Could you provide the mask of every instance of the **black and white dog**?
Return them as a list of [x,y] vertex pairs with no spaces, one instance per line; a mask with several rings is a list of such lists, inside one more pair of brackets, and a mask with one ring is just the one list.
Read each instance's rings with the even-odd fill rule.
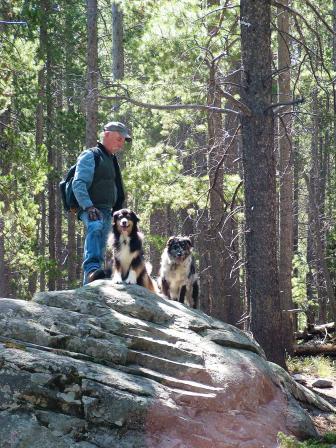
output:
[[153,281],[148,272],[144,258],[142,243],[143,236],[138,229],[139,218],[134,212],[128,209],[122,209],[113,213],[112,228],[112,233],[107,246],[113,250],[113,273],[112,280],[115,284],[124,282],[130,284],[138,284],[148,289],[153,292],[158,292],[155,282]]
[[161,258],[161,262],[159,278],[159,285],[164,296],[168,298],[182,303],[186,303],[193,308],[199,308],[199,282],[195,267],[195,261],[192,252],[193,245],[188,237],[177,236],[179,237],[172,236],[168,241]]

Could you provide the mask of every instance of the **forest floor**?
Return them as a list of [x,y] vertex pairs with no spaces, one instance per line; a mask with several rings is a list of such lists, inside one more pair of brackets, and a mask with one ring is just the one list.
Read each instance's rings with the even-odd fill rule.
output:
[[[305,407],[312,418],[317,429],[322,436],[326,433],[331,432],[336,432],[336,414],[329,412],[324,412],[315,408],[305,406]],[[330,380],[334,386],[330,388],[320,388],[312,387],[312,385],[319,377],[303,374],[303,376],[306,381],[305,387],[309,388],[311,390],[316,393],[330,403],[336,408],[336,378],[323,378]]]
[[[299,382],[326,400],[336,408],[336,385],[335,360],[329,358],[319,357],[312,357],[304,360],[303,362],[300,358],[292,358],[289,368],[294,378],[299,374]],[[304,405],[305,408],[312,418],[317,429],[322,436],[330,432],[336,432],[336,413],[329,412],[325,412],[308,405]],[[313,386],[313,383],[319,379],[329,380],[333,387],[323,388],[318,388]]]

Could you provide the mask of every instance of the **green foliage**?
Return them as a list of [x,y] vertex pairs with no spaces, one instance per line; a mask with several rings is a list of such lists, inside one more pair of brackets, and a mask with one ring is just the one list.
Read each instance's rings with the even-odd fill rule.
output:
[[279,432],[278,435],[279,448],[332,448],[332,444],[336,441],[336,433],[328,433],[320,440],[309,440],[302,442],[298,441],[295,437],[286,435],[283,433]]
[[[57,276],[62,268],[39,252],[37,232],[41,216],[39,195],[47,190],[47,179],[57,182],[67,167],[73,163],[85,144],[86,49],[87,41],[85,2],[70,2],[59,0],[45,16],[40,1],[13,0],[8,8],[9,19],[27,20],[27,27],[9,26],[0,31],[0,113],[11,108],[12,124],[2,135],[6,148],[1,147],[1,163],[8,169],[0,171],[0,198],[10,198],[10,205],[4,210],[4,200],[0,201],[0,209],[6,219],[5,235],[7,260],[15,272],[14,283],[21,295],[27,297],[28,276],[41,270]],[[217,11],[218,3],[211,6],[197,0],[134,0],[130,2],[120,0],[124,15],[125,78],[118,83],[123,88],[112,86],[111,62],[111,6],[109,2],[98,2],[99,66],[99,90],[102,95],[127,94],[143,103],[168,104],[207,104],[210,59],[217,58],[218,74],[223,91],[233,87],[226,83],[228,73],[239,67],[240,55],[239,17],[239,0],[230,1],[229,8]],[[134,143],[125,149],[122,164],[129,205],[141,214],[143,225],[148,235],[150,216],[153,210],[167,207],[178,215],[183,211],[194,217],[208,205],[209,180],[207,170],[207,115],[204,111],[186,110],[169,111],[140,108],[125,102],[117,107],[110,99],[101,99],[99,105],[99,126],[112,119],[124,119],[132,129]],[[336,211],[336,178],[333,133],[334,120],[332,103],[334,70],[331,37],[304,0],[294,0],[291,6],[303,15],[299,30],[291,18],[292,84],[294,95],[306,98],[304,106],[295,106],[294,135],[294,152],[299,172],[307,171],[314,162],[311,158],[313,91],[317,90],[320,127],[321,152],[327,152],[329,167],[326,197],[326,215],[333,217]],[[293,300],[302,310],[318,306],[316,301],[307,301],[306,284],[308,265],[306,260],[307,216],[306,186],[300,178],[299,251],[293,262]],[[236,204],[243,205],[243,188],[237,189],[241,181],[239,174],[225,174],[223,198],[229,208],[234,194]],[[328,264],[334,284],[336,276],[336,227],[331,219],[326,223]],[[38,97],[38,75],[46,66],[47,55],[52,67],[49,81],[51,89],[50,96]],[[35,142],[36,108],[40,99],[44,110],[44,143],[37,148]],[[313,0],[327,20],[331,22],[332,1]],[[52,150],[63,157],[63,167],[48,159],[46,142],[51,142]],[[165,238],[149,235],[147,242],[162,250]],[[46,100],[52,100],[53,112],[51,118],[46,115]],[[47,39],[40,43],[40,31],[42,24],[47,29]],[[276,35],[274,31],[272,52],[276,54]],[[300,45],[300,29],[304,34],[305,46]],[[63,222],[63,235],[66,242],[66,222]],[[237,221],[243,220],[242,214],[236,214]],[[273,95],[278,92],[273,82]],[[187,167],[188,158],[193,160]],[[47,118],[50,127],[47,133]],[[239,94],[233,93],[239,101]]]
[[154,208],[161,208],[167,205],[176,210],[183,208],[189,207],[193,204],[198,203],[201,207],[205,202],[208,182],[206,177],[198,177],[183,175],[182,172],[183,167],[179,161],[176,152],[174,148],[166,145],[160,144],[147,150],[147,157],[143,157],[143,150],[139,143],[135,143],[132,149],[133,160],[128,159],[127,166],[124,172],[125,183],[128,191],[130,191],[130,201],[134,204],[138,204],[138,209],[147,214]]
[[323,356],[315,356],[313,357],[305,357],[301,358],[293,357],[288,359],[287,364],[289,371],[295,373],[304,373],[315,376],[322,377],[334,377],[336,374],[336,365],[335,361],[330,358]]
[[292,277],[292,294],[293,300],[298,306],[305,308],[308,304],[307,305],[306,280],[306,276],[309,270],[306,259],[301,252],[295,254],[293,260],[293,271],[297,274]]

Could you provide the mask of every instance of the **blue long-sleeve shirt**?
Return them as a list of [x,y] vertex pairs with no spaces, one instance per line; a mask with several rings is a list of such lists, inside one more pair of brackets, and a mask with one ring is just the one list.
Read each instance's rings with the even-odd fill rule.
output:
[[72,186],[75,195],[80,207],[83,209],[93,206],[93,204],[90,198],[88,191],[92,183],[93,178],[95,169],[95,164],[94,153],[90,150],[86,150],[82,153],[81,153],[77,160],[77,165]]

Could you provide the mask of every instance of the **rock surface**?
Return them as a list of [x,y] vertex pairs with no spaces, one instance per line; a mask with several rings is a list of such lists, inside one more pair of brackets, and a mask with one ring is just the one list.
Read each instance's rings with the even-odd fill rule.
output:
[[318,379],[312,383],[312,387],[317,388],[332,388],[333,386],[333,385],[332,381],[324,379]]
[[316,436],[316,431],[308,415],[297,401],[309,402],[321,408],[330,409],[330,405],[294,381],[283,369],[266,361],[260,347],[249,335],[231,326],[175,302],[165,300],[138,286],[112,285],[111,281],[101,280],[76,290],[36,294],[32,302],[0,298],[0,448],[242,448],[276,448],[277,432],[304,437]]

